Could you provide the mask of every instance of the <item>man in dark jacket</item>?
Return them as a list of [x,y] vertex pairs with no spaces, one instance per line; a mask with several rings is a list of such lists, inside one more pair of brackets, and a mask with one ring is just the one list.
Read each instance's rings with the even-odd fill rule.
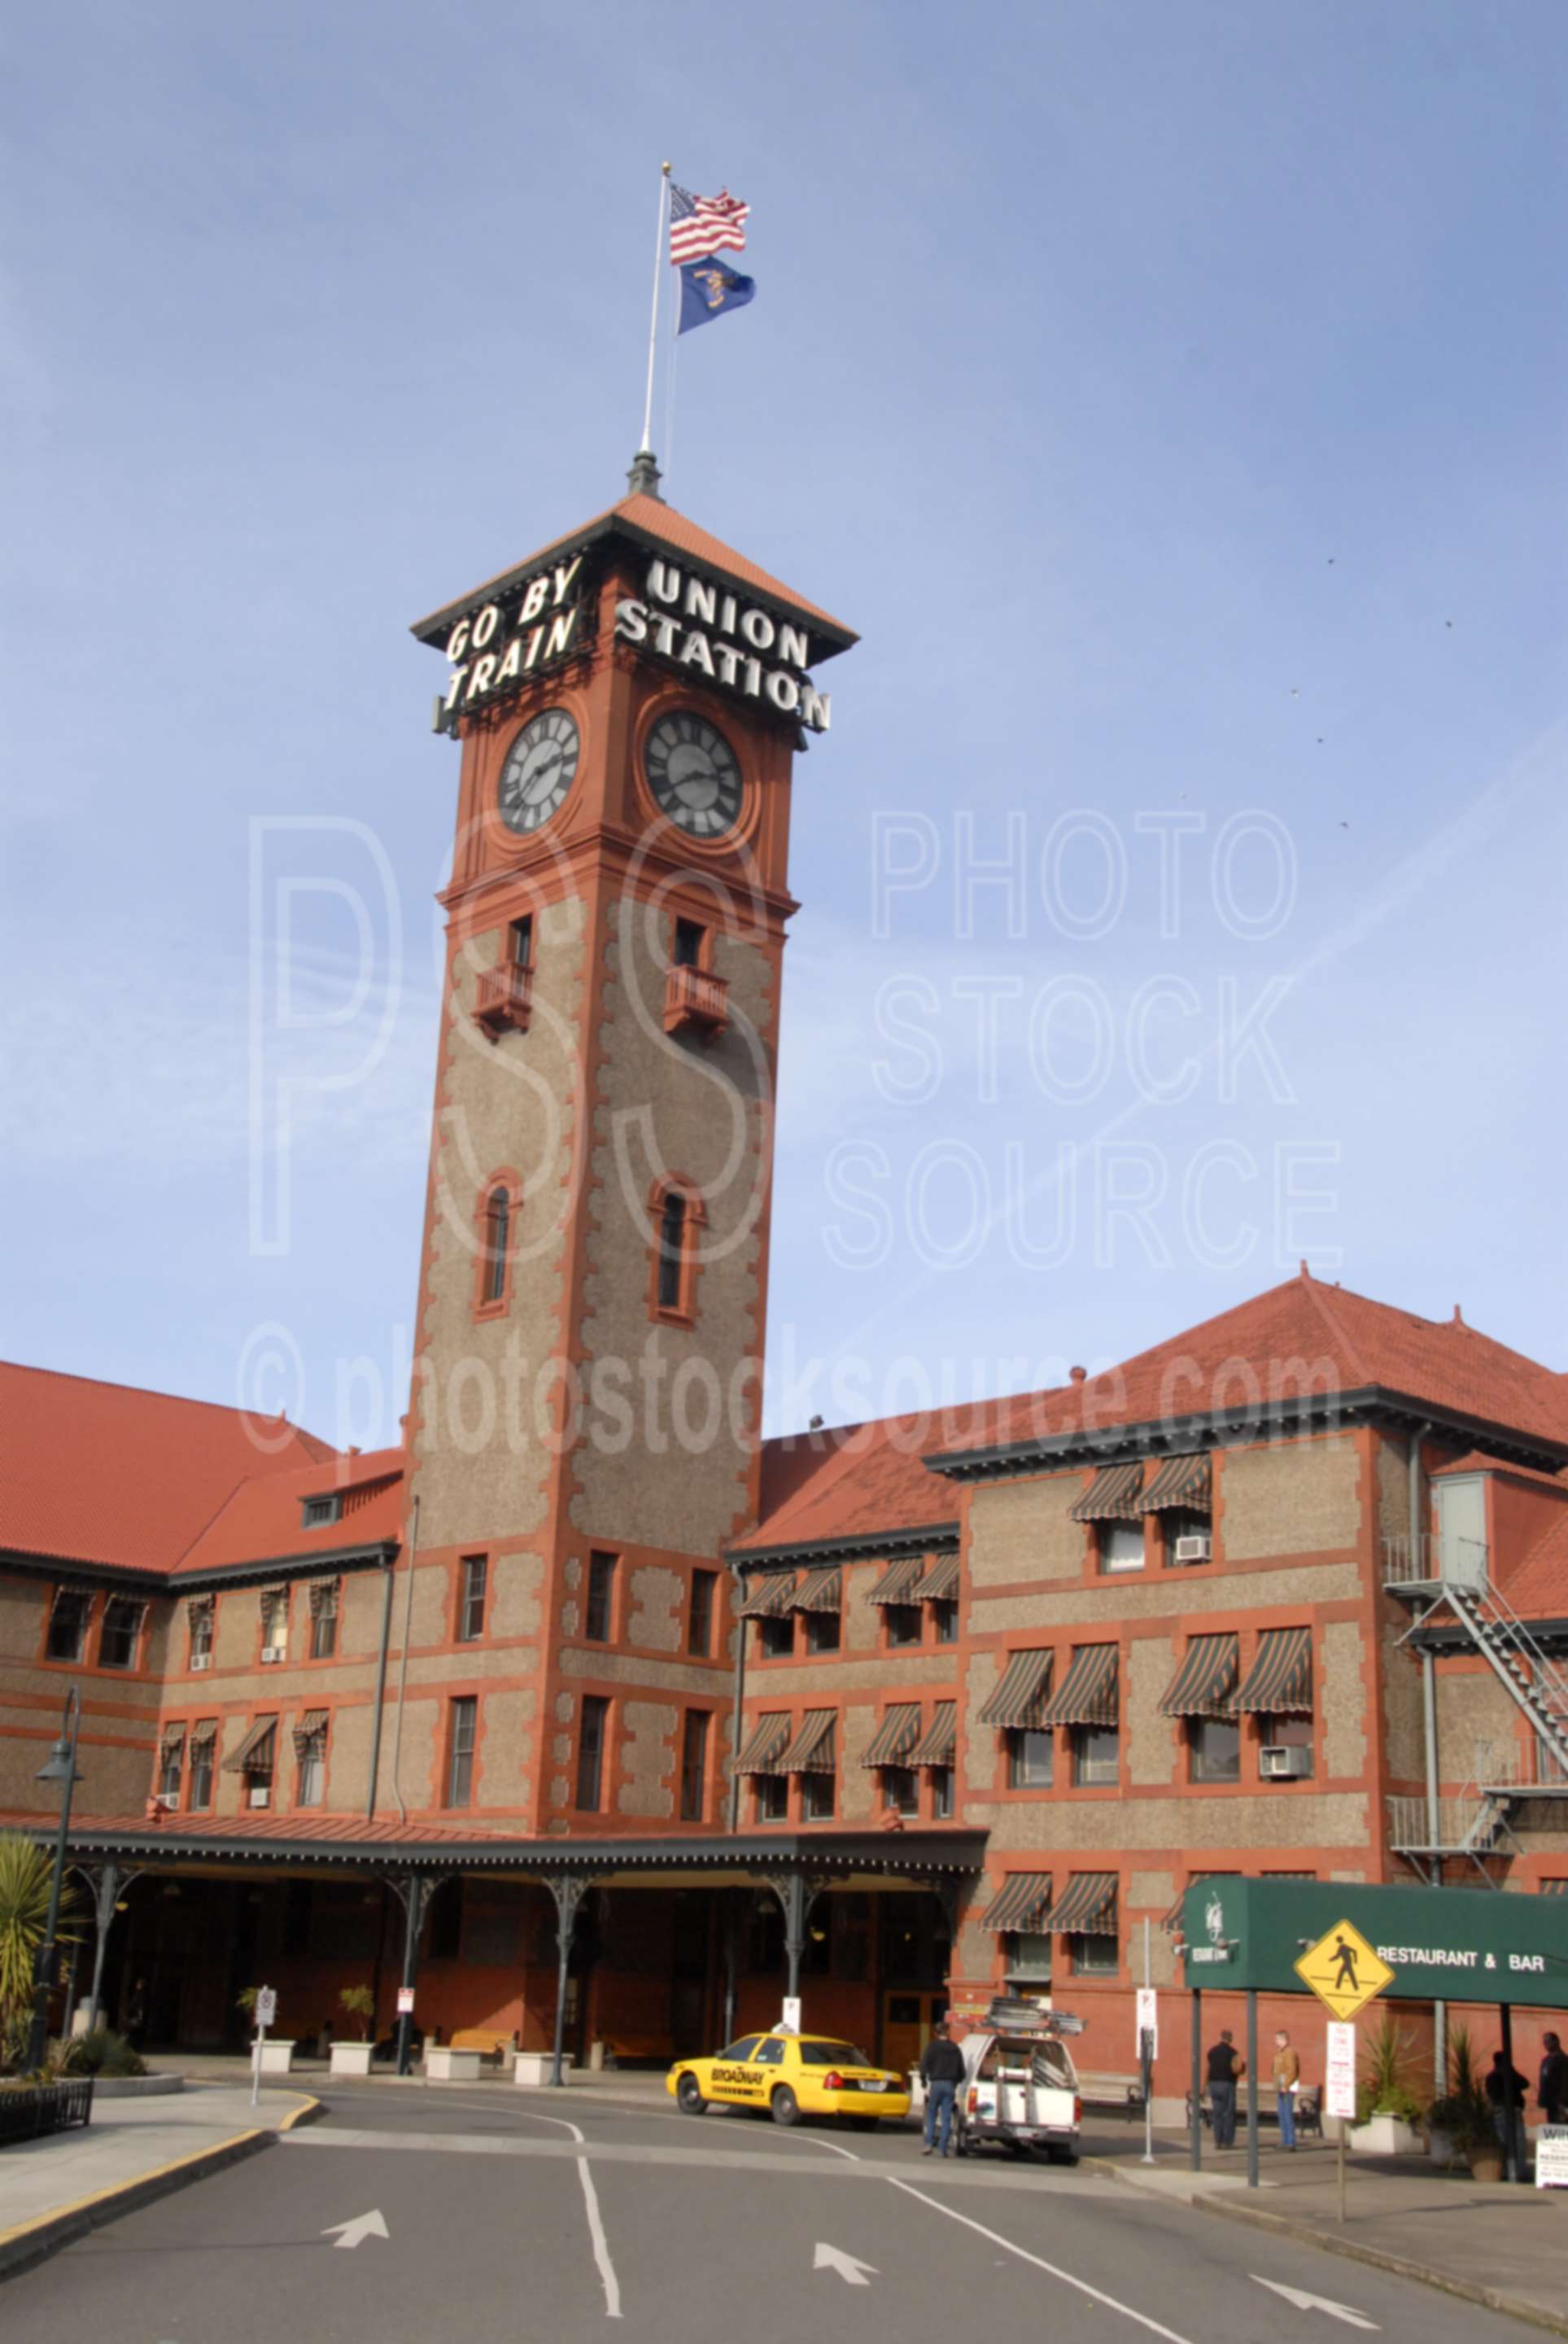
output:
[[951,2130],[957,2089],[965,2077],[965,2063],[960,2047],[950,2039],[946,2020],[938,2020],[920,2060],[920,2073],[926,2088],[923,2156],[937,2152],[947,2157],[951,2155]]
[[1490,2107],[1493,2127],[1503,2151],[1505,2177],[1521,2181],[1526,2177],[1524,2116],[1528,2079],[1509,2063],[1501,2048],[1494,2053],[1493,2064],[1483,2082]]
[[1543,2053],[1539,2076],[1538,2104],[1544,2113],[1545,2123],[1553,2126],[1568,2125],[1568,2056],[1563,2052],[1558,2034],[1548,2031],[1543,2036]]
[[1244,2072],[1244,2063],[1234,2050],[1232,2032],[1224,2029],[1217,2045],[1211,2046],[1207,2056],[1207,2082],[1211,2112],[1213,2140],[1216,2150],[1231,2149],[1235,2140],[1238,2080]]

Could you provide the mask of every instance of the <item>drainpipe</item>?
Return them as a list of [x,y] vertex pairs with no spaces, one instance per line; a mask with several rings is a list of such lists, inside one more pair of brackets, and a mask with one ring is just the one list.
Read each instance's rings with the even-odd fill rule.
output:
[[383,1598],[367,1807],[367,1820],[373,1820],[376,1812],[392,1608],[394,1558],[389,1558],[384,1567]]
[[[735,1622],[737,1634],[732,1699],[731,1763],[739,1756],[741,1715],[744,1692],[747,1624],[743,1619]],[[730,1777],[729,1826],[731,1836],[738,1832],[740,1794],[740,1776],[733,1771]],[[738,1565],[730,1564],[735,1591],[743,1592],[745,1585],[744,1574]]]
[[[1441,1794],[1435,1680],[1435,1657],[1429,1646],[1421,1652],[1425,1794],[1428,1845],[1436,1850],[1441,1844]],[[1420,1573],[1420,1541],[1423,1528],[1421,1481],[1422,1446],[1432,1429],[1430,1423],[1414,1427],[1410,1440],[1408,1508],[1412,1575]],[[1434,2096],[1442,2096],[1447,2085],[1447,2042],[1446,2003],[1438,2000],[1433,2006]],[[1433,1884],[1441,1885],[1441,1857],[1433,1859],[1438,1876]]]
[[394,1727],[392,1760],[392,1791],[398,1808],[400,1821],[407,1823],[407,1810],[400,1791],[399,1773],[400,1750],[411,1621],[415,1565],[417,1552],[420,1501],[417,1495],[413,1500],[410,1521],[407,1577],[399,1672],[397,1706]]

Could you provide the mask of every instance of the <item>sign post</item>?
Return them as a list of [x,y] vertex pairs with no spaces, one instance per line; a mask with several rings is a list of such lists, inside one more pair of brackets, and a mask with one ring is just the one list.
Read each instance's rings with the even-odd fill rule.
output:
[[1357,2035],[1354,2024],[1332,2020],[1328,2026],[1323,2113],[1341,2120],[1337,2146],[1338,2157],[1339,2220],[1342,2224],[1346,2218],[1346,2135],[1356,2113],[1356,2082]]
[[1148,1982],[1150,1971],[1149,1924],[1146,1918],[1144,1955],[1145,1985],[1136,1990],[1136,2024],[1145,2122],[1145,2147],[1142,2163],[1152,2166],[1156,2161],[1152,2145],[1152,2091],[1154,2063],[1158,2053],[1158,2028],[1157,1993]]
[[263,1985],[257,1992],[256,2003],[256,2031],[253,2047],[253,2072],[251,2103],[253,2107],[257,2105],[263,2046],[267,2030],[276,2017],[276,1990]]

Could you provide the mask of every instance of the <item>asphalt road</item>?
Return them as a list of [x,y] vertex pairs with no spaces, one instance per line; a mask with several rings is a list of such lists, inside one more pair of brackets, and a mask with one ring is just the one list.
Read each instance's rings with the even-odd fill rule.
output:
[[[1006,2161],[923,2161],[914,2135],[789,2131],[731,2113],[686,2119],[673,2110],[563,2097],[548,2114],[532,2096],[334,2090],[329,2117],[238,2166],[105,2228],[0,2291],[5,2344],[296,2344],[547,2343],[635,2334],[653,2344],[796,2344],[809,2326],[864,2344],[1049,2334],[1092,2344],[1328,2344],[1346,2329],[1422,2344],[1537,2339],[1535,2330],[1370,2268],[1152,2199],[1104,2177]],[[1290,2301],[1278,2287],[1325,2299],[1353,2317]],[[336,2228],[375,2215],[358,2244],[338,2243]]]

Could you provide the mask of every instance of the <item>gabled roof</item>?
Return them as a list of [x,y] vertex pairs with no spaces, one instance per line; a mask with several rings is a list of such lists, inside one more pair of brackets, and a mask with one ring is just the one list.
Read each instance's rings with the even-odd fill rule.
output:
[[256,1420],[236,1409],[9,1363],[0,1363],[0,1548],[13,1552],[156,1571],[172,1571],[243,1484],[302,1469],[329,1484],[336,1450],[284,1420]]
[[859,638],[843,623],[656,496],[633,492],[582,524],[413,624],[410,631],[425,642],[444,635],[457,618],[528,576],[548,559],[576,551],[603,538],[618,536],[652,551],[668,551],[682,555],[741,591],[804,616],[819,640],[819,659],[852,646]]
[[[1459,1318],[1437,1322],[1302,1275],[1093,1377],[997,1406],[986,1446],[1000,1449],[1196,1417],[1295,1399],[1301,1394],[1346,1395],[1376,1388],[1546,1448],[1568,1451],[1568,1379],[1470,1327]],[[963,1434],[942,1443],[932,1458],[939,1468],[982,1444]]]
[[1554,1490],[1560,1496],[1568,1499],[1568,1480],[1562,1473],[1554,1474],[1493,1455],[1482,1450],[1472,1450],[1435,1469],[1430,1478],[1435,1480],[1462,1475],[1480,1473],[1500,1473],[1513,1480]]
[[934,1441],[950,1430],[958,1432],[978,1411],[955,1409],[940,1417],[912,1415],[788,1436],[763,1444],[760,1516],[756,1526],[726,1550],[736,1558],[879,1538],[930,1528],[956,1529],[958,1509],[953,1493],[921,1461]]
[[[402,1450],[395,1449],[337,1459],[242,1482],[179,1561],[179,1573],[221,1570],[246,1562],[298,1560],[400,1538],[404,1508]],[[304,1501],[310,1497],[340,1495],[343,1506],[338,1519],[308,1530],[303,1525]]]

